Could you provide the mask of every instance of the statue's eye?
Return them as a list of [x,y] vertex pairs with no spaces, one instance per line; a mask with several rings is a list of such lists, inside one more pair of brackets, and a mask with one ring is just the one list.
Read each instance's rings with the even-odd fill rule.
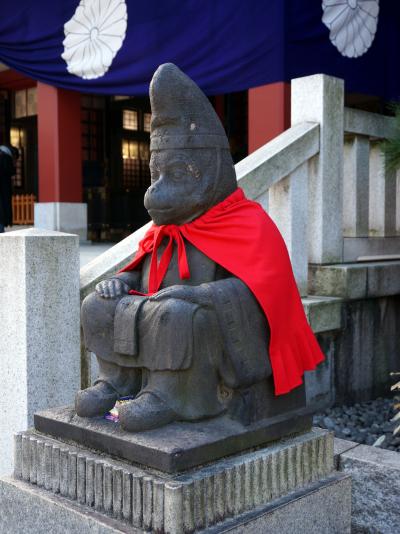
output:
[[184,178],[188,175],[188,171],[186,165],[182,162],[178,162],[168,166],[168,175],[172,178],[170,179],[174,180],[178,181]]

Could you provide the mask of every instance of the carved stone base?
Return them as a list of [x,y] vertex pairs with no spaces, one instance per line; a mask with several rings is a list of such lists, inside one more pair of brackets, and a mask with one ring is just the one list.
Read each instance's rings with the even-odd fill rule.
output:
[[[25,492],[25,502],[31,501],[31,496],[63,499],[64,504],[70,502],[75,510],[82,512],[95,512],[108,519],[114,519],[122,532],[128,531],[128,526],[137,528],[139,532],[145,531],[180,534],[200,531],[213,532],[224,532],[225,526],[232,528],[232,521],[239,524],[274,511],[276,507],[305,496],[339,480],[333,469],[333,435],[321,429],[314,429],[307,433],[273,443],[268,447],[222,459],[202,467],[173,475],[136,466],[78,447],[45,436],[35,431],[29,431],[18,434],[15,439],[15,482],[4,480],[0,484],[0,504],[3,511],[9,506],[12,493],[19,487]],[[350,504],[346,501],[345,492],[342,497],[343,505]],[[319,516],[325,516],[323,506],[319,511]]]

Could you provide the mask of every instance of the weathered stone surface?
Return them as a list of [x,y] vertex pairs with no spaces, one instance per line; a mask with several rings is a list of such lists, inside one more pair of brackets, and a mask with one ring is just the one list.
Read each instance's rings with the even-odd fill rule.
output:
[[86,531],[95,534],[139,533],[143,531],[136,530],[130,525],[124,524],[113,519],[83,507],[75,502],[61,496],[52,494],[41,488],[29,485],[25,482],[9,478],[1,478],[0,483],[0,501],[1,505],[0,528],[0,534],[40,534],[44,533],[59,534],[81,534]]
[[129,461],[145,465],[168,472],[176,472],[210,461],[279,439],[283,428],[289,428],[291,433],[303,432],[311,429],[311,417],[304,411],[290,412],[245,426],[227,417],[222,417],[194,423],[173,423],[163,428],[140,433],[124,432],[118,424],[105,420],[101,417],[88,419],[77,417],[72,407],[58,408],[35,414],[35,428],[39,431],[57,438],[72,440],[83,446],[93,448]]
[[308,193],[308,163],[305,162],[294,170],[291,174],[281,180],[276,184],[270,187],[269,192],[269,214],[276,223],[285,241],[291,260],[293,270],[298,288],[301,296],[307,295],[308,265],[308,248],[304,246],[308,239],[308,213],[303,207],[307,205]]
[[287,496],[272,503],[268,506],[249,513],[234,520],[229,521],[206,532],[210,534],[229,532],[237,534],[297,534],[301,532],[309,534],[349,534],[351,530],[351,480],[349,476],[345,477],[336,475],[316,484],[306,490],[291,493]]
[[396,236],[396,206],[396,190],[397,184],[396,171],[385,164],[385,157],[382,151],[382,144],[379,140],[370,143],[370,162],[369,185],[370,194],[369,209],[369,236]]
[[368,136],[355,136],[345,140],[344,147],[343,200],[343,236],[363,237],[368,236],[369,216],[369,171],[370,145]]
[[[202,531],[208,534],[231,532],[239,534],[253,534],[266,533],[295,534],[300,531],[309,534],[335,533],[346,534],[350,532],[350,498],[351,484],[349,476],[333,475],[304,489],[292,492],[284,497],[234,518],[213,526],[209,525]],[[35,534],[48,531],[54,534],[80,534],[88,531],[95,534],[144,533],[142,529],[93,511],[59,495],[53,495],[42,489],[14,479],[5,478],[0,480],[0,502],[6,504],[0,517],[0,534]],[[193,527],[187,529],[182,516],[185,502],[182,498],[181,488],[168,485],[168,503],[173,506],[167,507],[165,529],[151,531],[173,534],[182,534],[186,532],[193,532]],[[180,510],[179,518],[174,517],[170,510]]]
[[[396,236],[378,237],[344,237],[343,248],[344,262],[369,261],[383,261],[385,262],[398,260],[400,248],[400,235]],[[396,211],[400,214],[400,209]]]
[[235,165],[238,179],[238,184],[245,192],[247,197],[262,203],[262,198],[268,191],[269,187],[291,173],[301,165],[317,154],[319,149],[319,126],[317,122],[306,121],[298,124],[285,131]]
[[[333,435],[324,430],[315,428],[310,432],[272,443],[268,447],[226,458],[200,468],[194,469],[175,475],[151,471],[49,438],[32,431],[15,436],[18,444],[26,437],[25,453],[19,459],[22,465],[16,464],[16,473],[21,473],[24,480],[32,486],[37,484],[30,468],[33,457],[38,465],[46,452],[37,453],[37,443],[43,443],[43,451],[50,447],[61,451],[63,458],[61,471],[57,471],[60,482],[53,484],[48,493],[60,494],[90,509],[114,518],[121,516],[135,527],[177,534],[212,526],[226,519],[256,508],[282,496],[293,490],[298,490],[331,475],[333,470]],[[86,497],[83,491],[73,491],[76,471],[75,461],[79,459],[86,464]],[[112,486],[123,470],[122,494]],[[44,463],[43,478],[48,478],[51,467]],[[71,482],[65,488],[63,480]]]
[[339,469],[340,457],[342,454],[360,445],[358,443],[351,441],[338,438],[334,437],[334,461],[335,469]]
[[400,337],[398,333],[400,329],[400,295],[391,297],[360,300],[346,303],[343,310],[344,314],[345,327],[334,341],[334,388],[335,402],[351,404],[368,400],[387,395],[390,383],[389,372],[398,370],[398,356],[400,352]]
[[[368,297],[379,297],[400,294],[400,261],[389,261],[387,262],[383,262],[379,264],[367,264],[368,272]],[[400,254],[400,242],[398,252]]]
[[337,333],[333,332],[325,332],[322,334],[317,334],[317,339],[325,356],[325,360],[312,372],[306,372],[304,376],[304,380],[306,388],[307,404],[314,412],[319,411],[333,404],[335,399],[335,387],[334,378],[335,356]]
[[352,476],[353,483],[352,500],[352,525],[355,532],[390,534],[399,531],[400,477],[400,455],[396,452],[363,445],[359,445],[341,453],[339,461],[339,469]]
[[309,240],[308,244],[309,252],[309,261],[316,263],[334,263],[342,260],[343,245],[342,226],[342,214],[343,202],[342,193],[343,171],[343,105],[344,91],[343,80],[321,74],[317,74],[292,80],[291,87],[292,100],[291,123],[295,125],[307,121],[314,121],[320,124],[320,151],[318,156],[312,160],[309,169]]
[[71,235],[32,228],[0,234],[0,291],[1,295],[0,316],[0,369],[1,385],[0,412],[7,415],[1,418],[0,429],[0,473],[10,472],[12,468],[13,434],[32,425],[34,412],[49,407],[72,402],[80,381],[79,296],[79,254],[78,237]]
[[372,297],[380,297],[396,295],[400,293],[400,260],[392,260],[394,261],[352,263],[329,265],[309,265],[309,293],[312,295],[339,297],[347,299],[358,299]]
[[309,295],[319,295],[352,299],[364,298],[367,294],[367,267],[363,264],[318,265],[314,264],[309,266]]
[[374,137],[382,139],[393,137],[395,134],[395,123],[394,118],[353,108],[346,107],[344,110],[344,129],[346,133],[349,133]]
[[314,333],[318,333],[328,331],[337,330],[342,328],[342,318],[341,313],[343,301],[341,298],[329,297],[309,296],[302,299],[303,306],[309,323]]

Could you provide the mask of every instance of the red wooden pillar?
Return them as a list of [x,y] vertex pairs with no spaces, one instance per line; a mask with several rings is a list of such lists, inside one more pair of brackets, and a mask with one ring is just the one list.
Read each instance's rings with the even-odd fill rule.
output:
[[80,93],[57,88],[38,82],[37,87],[38,133],[39,193],[39,202],[82,202],[82,167],[81,144],[81,122]]
[[87,239],[87,206],[83,203],[81,139],[81,116],[80,93],[57,88],[38,82],[37,88],[39,183],[39,201],[35,206],[35,226],[42,228],[64,232],[78,234],[83,241]]
[[216,95],[215,98],[215,110],[218,116],[222,123],[224,123],[225,114],[224,111],[224,95]]
[[290,127],[290,84],[285,82],[278,82],[250,89],[248,92],[248,147],[249,153],[251,153]]

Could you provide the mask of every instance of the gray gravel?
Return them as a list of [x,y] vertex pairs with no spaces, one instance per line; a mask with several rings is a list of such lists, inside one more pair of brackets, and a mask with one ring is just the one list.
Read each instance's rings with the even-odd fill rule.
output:
[[375,400],[362,403],[358,403],[351,406],[338,406],[327,410],[314,416],[314,425],[334,431],[336,437],[357,442],[361,444],[373,445],[380,436],[385,436],[385,439],[379,447],[400,452],[400,433],[395,436],[392,434],[395,427],[400,424],[400,419],[395,422],[389,421],[397,413],[393,406],[395,402],[393,398],[379,398]]

